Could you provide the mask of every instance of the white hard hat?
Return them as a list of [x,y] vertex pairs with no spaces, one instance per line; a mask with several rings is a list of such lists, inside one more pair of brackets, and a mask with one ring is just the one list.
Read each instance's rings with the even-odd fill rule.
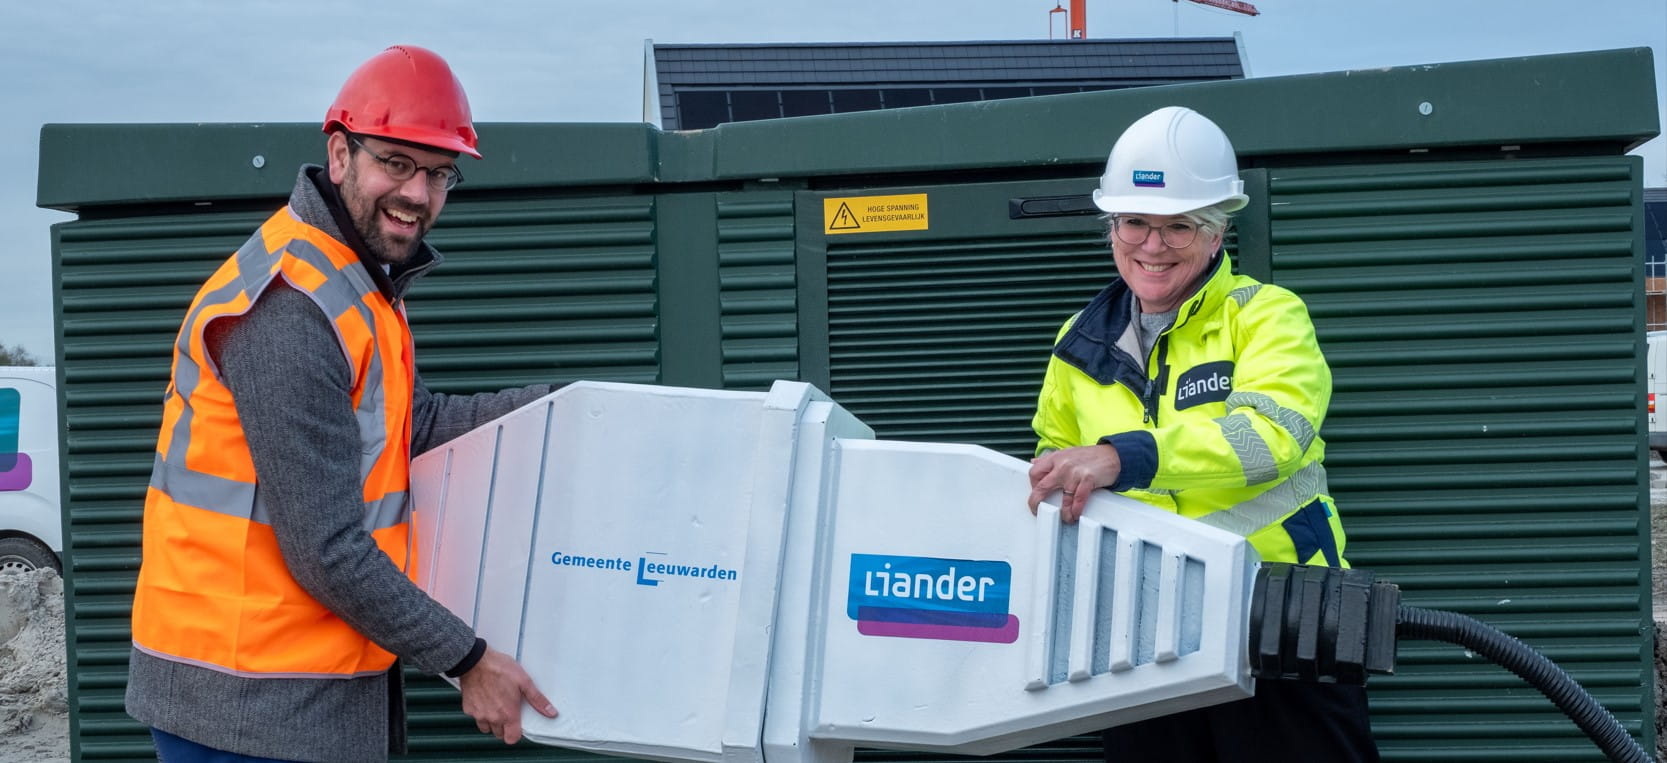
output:
[[1106,212],[1169,215],[1185,213],[1224,202],[1223,211],[1235,212],[1249,203],[1238,175],[1236,155],[1227,135],[1212,121],[1190,108],[1172,106],[1159,109],[1135,121],[1120,135],[1109,155],[1104,175],[1092,196],[1097,207]]

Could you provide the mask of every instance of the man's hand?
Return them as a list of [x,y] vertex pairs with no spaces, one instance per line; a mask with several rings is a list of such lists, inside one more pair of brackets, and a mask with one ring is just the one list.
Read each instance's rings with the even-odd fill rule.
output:
[[489,647],[478,663],[459,678],[464,712],[475,719],[479,730],[484,733],[490,733],[509,744],[517,743],[522,736],[521,707],[523,700],[546,717],[556,718],[557,710],[539,690],[521,666],[506,654]]
[[1034,514],[1042,501],[1055,490],[1062,490],[1061,517],[1065,523],[1075,523],[1084,511],[1089,494],[1092,490],[1114,484],[1120,473],[1120,460],[1115,449],[1111,445],[1099,444],[1093,446],[1075,447],[1049,452],[1033,460],[1028,474],[1032,489],[1028,499],[1029,510]]

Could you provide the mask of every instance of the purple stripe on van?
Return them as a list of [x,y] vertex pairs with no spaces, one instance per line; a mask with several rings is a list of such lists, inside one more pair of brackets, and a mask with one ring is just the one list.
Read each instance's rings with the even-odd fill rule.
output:
[[15,456],[15,464],[9,469],[0,472],[0,492],[22,491],[28,488],[32,482],[32,461],[26,453],[7,454]]

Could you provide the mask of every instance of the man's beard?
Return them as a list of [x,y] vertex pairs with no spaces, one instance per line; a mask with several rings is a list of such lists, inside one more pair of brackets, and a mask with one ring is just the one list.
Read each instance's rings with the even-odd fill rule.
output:
[[[358,190],[356,169],[350,166],[341,186],[341,194],[353,223],[370,254],[377,262],[390,266],[403,264],[412,258],[429,228],[425,221],[427,210],[400,202],[397,198],[387,198],[387,206],[391,209],[413,215],[417,218],[417,232],[408,244],[393,240],[383,234],[381,199],[366,199]],[[355,209],[356,204],[363,204],[362,208]]]

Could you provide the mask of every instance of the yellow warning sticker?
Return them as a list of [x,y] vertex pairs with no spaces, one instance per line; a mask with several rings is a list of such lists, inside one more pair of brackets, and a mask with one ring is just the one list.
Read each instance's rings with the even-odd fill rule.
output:
[[830,235],[839,234],[916,230],[928,230],[928,194],[903,194],[899,195],[824,198],[825,232]]

